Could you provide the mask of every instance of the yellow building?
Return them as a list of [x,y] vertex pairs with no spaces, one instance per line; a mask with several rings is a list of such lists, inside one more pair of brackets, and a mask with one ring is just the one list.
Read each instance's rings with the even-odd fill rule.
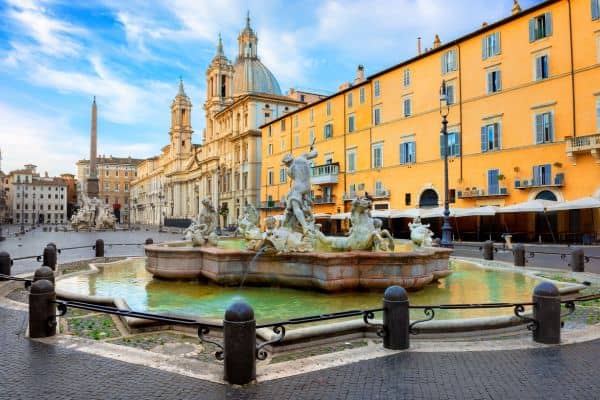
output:
[[[281,213],[283,197],[290,189],[281,160],[285,154],[307,152],[313,137],[319,154],[313,173],[314,212],[337,213],[348,211],[353,197],[367,195],[373,197],[375,209],[399,209],[443,205],[444,171],[440,108],[440,89],[442,81],[446,83],[449,105],[448,124],[449,183],[451,207],[466,207],[513,204],[539,198],[565,201],[592,195],[600,185],[600,19],[598,15],[598,0],[549,0],[526,10],[515,5],[511,16],[447,43],[441,43],[437,36],[432,48],[410,59],[363,79],[361,68],[355,82],[333,95],[263,125],[262,215]],[[593,231],[591,211],[586,209],[575,217],[569,214],[559,217],[555,225],[560,233],[572,230]],[[507,215],[505,223],[516,223],[529,232],[542,223],[533,216],[525,221],[514,221]]]

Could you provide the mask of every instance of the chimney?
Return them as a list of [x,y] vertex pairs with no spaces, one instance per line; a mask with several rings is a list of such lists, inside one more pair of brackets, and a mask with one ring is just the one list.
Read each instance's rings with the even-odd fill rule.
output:
[[433,46],[434,49],[440,47],[441,45],[441,41],[438,34],[436,34],[434,39]]
[[359,64],[357,68],[356,79],[355,77],[354,84],[355,84],[363,82],[365,80],[364,73],[364,66],[361,64]]
[[514,0],[514,2],[513,6],[511,10],[512,15],[514,15],[520,13],[522,9],[521,8],[519,4],[518,0]]
[[342,91],[351,87],[353,85],[349,82],[345,82],[338,86],[338,91]]
[[421,47],[421,37],[418,37],[417,40],[417,45],[418,55],[421,55],[422,52]]
[[482,24],[482,27],[484,27],[488,26],[488,24],[485,20]]

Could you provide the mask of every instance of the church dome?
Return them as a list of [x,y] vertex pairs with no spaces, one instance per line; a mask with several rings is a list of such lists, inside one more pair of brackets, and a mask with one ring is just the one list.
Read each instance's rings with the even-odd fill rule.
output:
[[274,76],[270,71],[259,59],[257,53],[257,49],[258,39],[250,25],[250,18],[248,13],[245,27],[238,37],[238,56],[234,65],[233,88],[234,97],[248,93],[257,93],[282,95],[279,84]]
[[266,66],[257,58],[243,57],[239,57],[234,64],[233,91],[235,96],[250,93],[262,93],[280,95],[282,94],[279,84],[274,76]]

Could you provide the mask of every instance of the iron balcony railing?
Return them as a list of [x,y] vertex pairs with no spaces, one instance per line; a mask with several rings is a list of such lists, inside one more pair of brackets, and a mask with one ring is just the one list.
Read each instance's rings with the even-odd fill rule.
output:
[[338,183],[339,167],[339,163],[330,163],[311,167],[311,180],[312,184],[334,184]]
[[264,201],[259,203],[259,209],[284,209],[285,207],[285,203],[280,201],[270,200],[266,201]]
[[550,178],[547,182],[541,179],[530,178],[532,179],[522,179],[514,181],[514,189],[523,189],[541,187],[560,187],[564,186],[565,177],[563,173],[559,173],[554,176],[554,179]]
[[330,195],[332,196],[318,197],[314,197],[312,200],[314,205],[315,204],[335,204],[336,200],[334,195]]

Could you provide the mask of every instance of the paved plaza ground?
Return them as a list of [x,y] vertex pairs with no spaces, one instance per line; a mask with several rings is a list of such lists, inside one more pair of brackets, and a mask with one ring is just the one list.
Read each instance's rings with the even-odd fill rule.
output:
[[[568,345],[516,350],[452,352],[400,352],[387,356],[322,370],[240,387],[233,387],[192,378],[152,368],[85,353],[63,346],[56,346],[25,338],[27,315],[26,311],[0,307],[0,351],[2,363],[0,370],[0,399],[154,399],[396,399],[600,399],[600,340]],[[148,236],[158,241],[179,239],[180,235],[153,231],[86,233],[45,232],[37,229],[19,238],[12,236],[0,244],[0,251],[7,251],[14,257],[40,254],[46,243],[53,241],[61,248],[92,244],[99,237],[107,243],[142,243]],[[567,263],[556,256],[543,257],[536,255],[530,265],[567,269]],[[144,254],[141,246],[106,246],[106,256]],[[63,252],[59,256],[59,263],[94,256],[91,248]],[[39,264],[36,260],[14,262],[13,274],[32,272]],[[477,249],[457,246],[457,254],[466,256],[480,254]],[[590,260],[585,269],[598,273],[600,269],[596,260]],[[566,252],[566,247],[543,247],[546,252]],[[499,251],[496,258],[510,260],[511,254]],[[586,247],[586,254],[599,254],[599,248]]]

